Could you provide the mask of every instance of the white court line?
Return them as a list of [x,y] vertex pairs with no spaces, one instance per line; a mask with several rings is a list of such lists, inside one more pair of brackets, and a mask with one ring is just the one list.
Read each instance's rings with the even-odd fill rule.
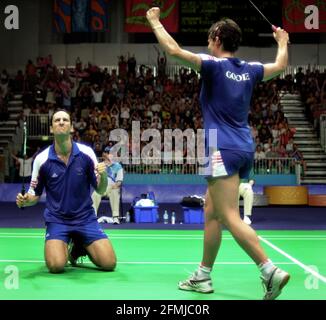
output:
[[296,264],[309,273],[310,273],[323,282],[326,283],[326,277],[323,276],[317,272],[307,266],[284,251],[279,248],[267,240],[260,236],[259,235],[259,239],[266,244],[284,256]]
[[[175,236],[167,237],[163,237],[159,236],[153,237],[128,236],[110,236],[109,234],[109,239],[116,240],[114,239],[128,240],[132,239],[133,240],[201,240],[204,238],[202,237],[173,237]],[[292,241],[300,241],[304,240],[315,241],[326,241],[326,237],[324,238],[307,238],[309,237],[303,238],[285,238],[283,237],[273,238],[265,237],[273,240]],[[18,238],[25,239],[44,239],[44,235],[36,236],[37,235],[29,236],[25,235],[24,237],[23,235],[17,236],[1,236],[0,234],[0,239],[2,238],[6,239],[7,238],[12,239],[10,238],[20,239]],[[233,238],[231,237],[223,237],[223,240],[233,240]]]
[[[131,233],[125,233],[113,232],[112,235],[127,236],[145,236],[143,237],[150,236],[155,236],[168,237],[172,236],[179,237],[197,237],[201,235],[197,234],[162,234],[158,233],[154,234],[149,234]],[[29,232],[31,233],[25,232],[0,232],[0,235],[30,235],[39,236],[45,234],[45,230],[44,228],[44,233],[37,233]],[[111,233],[112,230],[104,229],[103,230],[109,233]],[[326,237],[326,232],[325,235]]]
[[[116,236],[112,236],[108,235],[109,239],[124,239],[131,240],[129,239],[138,240],[201,240],[204,238],[202,237],[191,237],[185,238],[187,237],[182,238],[168,237],[159,237],[161,236],[155,237],[132,237]],[[21,238],[28,239],[28,238],[35,239],[40,239],[45,237],[45,235],[39,236],[1,236],[0,234],[0,238],[17,238],[17,239]],[[234,238],[225,238],[225,240],[231,240]]]
[[[179,238],[188,237],[200,237],[203,235],[195,234],[142,234],[131,234],[125,233],[127,234],[119,233],[112,233],[110,236],[110,230],[103,229],[105,230],[103,231],[107,231],[110,237],[120,236],[137,237],[181,237]],[[325,236],[323,235],[264,235],[264,237],[269,238],[288,238],[292,239],[299,238],[297,239],[316,238],[325,238],[326,240],[326,230],[325,232]],[[44,236],[45,232],[43,233],[24,233],[4,232],[0,232],[0,237],[8,235],[9,236]],[[233,238],[229,235],[224,237],[228,237]]]
[[[159,235],[154,237],[133,235],[126,236],[122,236],[108,235],[109,239],[123,239],[127,240],[131,239],[136,240],[202,240],[203,236],[188,236],[181,237],[175,236],[163,237]],[[326,237],[306,237],[302,238],[280,237],[274,237],[274,238],[266,236],[266,238],[274,240],[295,241],[309,240],[310,241],[326,241]],[[3,238],[15,238],[20,239],[18,238],[35,239],[42,239],[46,236],[44,234],[40,235],[1,235],[0,233],[0,239]],[[221,239],[224,240],[233,240],[233,237],[227,236],[226,236]]]
[[[122,262],[118,262],[118,264],[127,264],[146,265],[198,265],[198,261],[194,262],[174,262],[154,261],[120,261]],[[45,263],[45,261],[43,260],[12,260],[0,259],[0,264],[1,262],[10,263]],[[214,265],[255,265],[255,263],[253,262],[215,262]],[[295,263],[291,262],[277,262],[278,265],[292,265]],[[93,263],[90,261],[86,261],[82,263]]]
[[[125,233],[115,232],[112,234],[117,234],[123,236],[134,236],[132,235],[139,236],[162,236],[166,237],[173,236],[181,237],[198,236],[198,234],[161,234],[159,233],[151,234],[129,233]],[[42,235],[45,233],[45,229],[44,228],[44,233],[22,232],[0,232],[0,235]],[[110,232],[113,230],[104,229],[104,231]]]
[[268,237],[264,237],[266,238],[274,240],[284,240],[293,241],[297,241],[310,240],[308,241],[314,240],[318,240],[318,241],[322,240],[326,240],[326,237],[321,237],[319,238],[315,237],[309,238],[311,237],[301,238],[295,238],[283,237],[279,237],[271,238],[267,236]]
[[3,236],[0,235],[0,238],[44,238],[45,235],[36,236],[36,235],[31,236],[25,235],[19,235],[13,236],[9,235]]

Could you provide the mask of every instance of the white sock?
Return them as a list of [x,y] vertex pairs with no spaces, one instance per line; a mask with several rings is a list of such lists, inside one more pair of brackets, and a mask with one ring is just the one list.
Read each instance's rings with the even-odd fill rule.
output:
[[271,272],[275,269],[275,265],[273,263],[269,258],[265,263],[261,263],[259,266],[259,268],[263,277],[266,279],[268,279]]
[[210,273],[212,270],[212,268],[206,267],[200,264],[197,270],[197,277],[200,279],[205,279],[210,278]]

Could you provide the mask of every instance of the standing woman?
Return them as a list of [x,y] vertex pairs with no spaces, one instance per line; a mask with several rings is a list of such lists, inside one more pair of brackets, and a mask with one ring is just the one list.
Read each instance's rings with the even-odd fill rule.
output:
[[160,23],[160,9],[155,7],[147,10],[147,18],[162,48],[169,54],[174,57],[184,65],[201,72],[202,84],[200,98],[206,133],[211,129],[215,129],[217,133],[217,142],[208,141],[206,147],[210,150],[209,157],[209,171],[207,175],[208,186],[205,205],[205,225],[203,258],[198,268],[189,279],[179,283],[179,289],[208,293],[214,292],[210,274],[220,246],[223,225],[227,228],[238,243],[243,249],[255,262],[261,272],[261,278],[265,288],[264,299],[270,300],[276,298],[290,278],[289,274],[276,267],[268,258],[260,244],[255,231],[241,220],[238,205],[238,197],[239,179],[248,178],[253,163],[254,147],[248,123],[248,114],[250,106],[250,101],[255,84],[263,79],[269,79],[279,74],[285,69],[288,59],[288,51],[287,46],[289,39],[288,33],[279,27],[273,35],[278,45],[278,50],[275,62],[270,64],[250,63],[240,60],[234,56],[240,43],[241,37],[241,30],[235,22],[229,19],[224,19],[213,24],[208,32],[208,49],[211,55],[201,54],[195,54],[181,48]]

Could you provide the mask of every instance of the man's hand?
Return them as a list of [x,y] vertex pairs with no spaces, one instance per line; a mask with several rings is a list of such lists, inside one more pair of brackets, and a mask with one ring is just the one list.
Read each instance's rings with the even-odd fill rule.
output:
[[119,189],[121,187],[121,183],[119,182],[115,182],[117,183],[113,184],[111,188],[114,189]]
[[95,171],[96,171],[98,175],[103,176],[101,175],[106,174],[106,166],[105,162],[101,162],[99,163],[98,163],[95,169]]
[[158,21],[159,23],[160,15],[160,8],[158,7],[154,7],[150,9],[146,12],[146,17],[149,22],[150,23],[153,28]]
[[23,195],[20,193],[18,193],[16,199],[16,203],[19,208],[24,207],[31,206],[37,203],[39,199],[39,196],[32,195],[28,193],[27,193]]
[[101,162],[97,164],[95,169],[97,177],[97,185],[96,192],[102,195],[105,193],[107,186],[108,182],[107,179],[106,164],[103,162]]
[[275,39],[279,45],[283,44],[287,45],[289,42],[289,35],[284,29],[278,28],[277,28],[276,32],[273,33],[273,35]]
[[17,193],[16,202],[17,206],[20,208],[25,206],[28,201],[28,196],[27,192],[25,195],[22,195],[20,192],[18,195]]

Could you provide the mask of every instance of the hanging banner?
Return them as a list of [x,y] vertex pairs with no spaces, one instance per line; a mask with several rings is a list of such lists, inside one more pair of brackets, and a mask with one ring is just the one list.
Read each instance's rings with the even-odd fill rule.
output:
[[287,31],[291,33],[320,32],[326,32],[326,0],[283,0],[283,28]]
[[108,0],[91,0],[90,13],[91,17],[90,18],[90,31],[95,32],[107,31],[108,29]]
[[[150,27],[146,18],[146,12],[149,8],[153,7],[153,0],[125,0],[125,32],[152,32]],[[159,1],[156,1],[156,5],[161,8],[161,16],[160,20],[168,32],[175,33],[179,31],[179,0],[163,0]]]
[[69,33],[71,32],[71,8],[72,0],[54,0],[53,11],[53,27],[56,32]]
[[89,32],[90,18],[90,0],[73,0],[72,3],[72,32]]
[[54,0],[54,30],[57,32],[67,33],[76,32],[95,32],[108,31],[108,0]]

